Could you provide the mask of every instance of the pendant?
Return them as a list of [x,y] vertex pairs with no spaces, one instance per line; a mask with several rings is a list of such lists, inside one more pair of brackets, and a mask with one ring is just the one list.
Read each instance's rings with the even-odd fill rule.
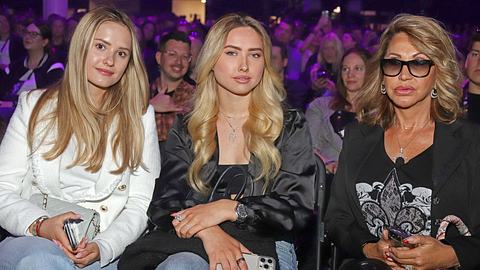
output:
[[395,160],[395,166],[401,166],[405,164],[405,161],[403,157],[397,157]]
[[405,161],[404,148],[400,147],[400,151],[396,157],[395,158],[395,165],[398,166],[404,165]]
[[229,133],[228,138],[228,139],[230,143],[234,143],[236,141],[237,135],[235,131],[233,131]]

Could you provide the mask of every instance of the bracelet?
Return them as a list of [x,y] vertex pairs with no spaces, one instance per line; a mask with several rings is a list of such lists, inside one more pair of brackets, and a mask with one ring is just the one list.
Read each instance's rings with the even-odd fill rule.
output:
[[49,218],[47,216],[43,216],[39,218],[34,222],[35,225],[34,230],[32,234],[34,235],[32,236],[40,236],[39,233],[40,228],[43,222],[47,219]]

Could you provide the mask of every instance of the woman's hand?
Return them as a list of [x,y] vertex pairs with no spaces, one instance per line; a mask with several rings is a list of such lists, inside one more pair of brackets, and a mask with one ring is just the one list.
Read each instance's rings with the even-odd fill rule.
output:
[[83,268],[100,259],[100,251],[98,245],[94,242],[88,243],[85,237],[79,244],[74,252],[71,252],[66,249],[66,247],[57,241],[53,240],[56,245],[72,260],[77,267]]
[[312,88],[313,89],[317,91],[319,91],[325,89],[333,93],[336,89],[335,84],[333,81],[326,77],[318,77],[317,74],[318,70],[321,68],[320,64],[316,63],[317,64],[314,64],[310,70],[310,77]]
[[391,258],[389,252],[389,248],[393,245],[392,241],[388,239],[388,230],[383,230],[381,239],[375,243],[369,243],[363,246],[363,251],[364,255],[368,258],[377,259],[382,261],[390,267],[395,270],[400,269],[405,269],[402,267]]
[[237,217],[235,212],[235,208],[238,202],[236,201],[224,199],[204,204],[200,204],[173,214],[171,215],[176,218],[172,221],[172,225],[174,226],[177,236],[181,238],[190,238],[199,232],[205,229],[222,223],[226,221],[235,221]]
[[238,241],[226,233],[218,226],[214,226],[201,231],[197,235],[202,241],[204,247],[209,259],[209,270],[216,270],[217,264],[221,264],[223,270],[234,270],[239,269],[244,270],[248,270],[247,266],[244,260],[242,260],[243,256],[242,253],[252,253]]
[[68,213],[61,214],[44,220],[39,228],[38,236],[42,237],[47,239],[54,240],[62,244],[68,252],[73,253],[73,249],[70,246],[70,244],[66,235],[63,228],[65,220],[72,219],[80,219],[81,216],[72,212],[66,212]]
[[412,249],[398,248],[390,248],[389,252],[394,260],[401,265],[411,265],[417,270],[421,270],[453,267],[459,265],[459,262],[455,252],[451,246],[443,244],[443,243],[429,236],[416,236],[412,236],[406,239],[409,245],[416,246]]

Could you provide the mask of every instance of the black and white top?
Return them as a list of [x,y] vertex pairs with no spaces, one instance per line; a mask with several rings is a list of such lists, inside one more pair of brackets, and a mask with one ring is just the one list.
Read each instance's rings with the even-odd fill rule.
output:
[[64,65],[53,57],[45,53],[39,64],[35,69],[28,69],[27,64],[28,58],[20,59],[12,63],[5,71],[6,75],[0,81],[0,97],[6,100],[17,101],[19,93],[39,88],[45,88],[60,80],[63,75],[64,69]]
[[431,200],[433,183],[432,178],[433,151],[431,146],[405,164],[401,165],[395,165],[385,151],[384,143],[379,143],[365,162],[364,170],[360,172],[355,186],[357,194],[365,220],[367,226],[371,234],[380,238],[383,226],[390,226],[395,225],[400,227],[411,234],[430,235],[431,229]]

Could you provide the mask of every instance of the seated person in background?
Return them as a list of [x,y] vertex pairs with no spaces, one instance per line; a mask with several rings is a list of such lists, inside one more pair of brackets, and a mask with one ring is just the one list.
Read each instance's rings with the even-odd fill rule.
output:
[[[480,269],[480,217],[476,206],[480,204],[480,182],[478,178],[480,171],[480,127],[458,119],[461,114],[460,102],[462,93],[460,87],[461,73],[455,57],[455,48],[446,31],[432,18],[402,14],[394,18],[382,35],[378,50],[368,67],[365,85],[358,98],[357,107],[359,122],[347,127],[338,167],[333,183],[331,195],[326,215],[326,226],[329,237],[350,258],[361,259],[366,257],[381,260],[394,269],[443,269],[459,266],[463,269]],[[405,232],[405,236],[395,242],[384,226]]]
[[251,252],[276,258],[280,270],[296,269],[296,258],[292,243],[296,233],[308,223],[313,210],[315,163],[307,126],[301,113],[296,110],[284,110],[281,103],[285,94],[280,78],[271,65],[271,44],[267,32],[259,22],[248,16],[228,14],[218,20],[208,34],[197,63],[197,75],[198,89],[195,94],[193,111],[186,117],[178,117],[166,143],[166,161],[156,185],[153,199],[149,209],[150,220],[156,226],[154,230],[127,248],[119,264],[120,270],[147,267],[159,269],[214,269],[220,263],[224,269],[247,269],[242,253]]
[[50,55],[55,56],[53,57],[64,64],[67,57],[68,51],[68,43],[66,39],[67,31],[67,25],[66,20],[64,17],[57,14],[51,14],[48,18],[48,23],[51,29],[51,40],[49,45],[50,51]]
[[468,83],[465,87],[467,116],[468,120],[472,121],[480,125],[480,33],[476,31],[471,38],[469,46],[469,50],[465,64],[465,72],[468,79]]
[[272,43],[272,65],[275,70],[279,75],[284,84],[287,95],[286,100],[290,106],[299,110],[304,111],[308,100],[310,100],[310,93],[309,89],[303,81],[299,80],[294,80],[288,79],[285,75],[285,68],[288,63],[288,59],[287,48],[282,44],[278,42],[273,40]]
[[[0,226],[13,235],[0,242],[0,269],[28,269],[63,270],[84,268],[89,270],[116,269],[116,259],[126,247],[143,233],[147,225],[147,210],[154,188],[154,179],[159,174],[160,160],[156,134],[153,109],[148,104],[148,81],[131,21],[126,14],[110,8],[99,8],[91,11],[83,17],[73,35],[65,74],[60,83],[44,90],[37,90],[20,94],[19,103],[0,146]],[[76,249],[72,248],[63,229],[64,222],[69,219],[79,220],[80,216],[70,211],[53,216],[45,209],[29,201],[33,195],[43,196],[48,208],[49,200],[56,199],[96,210],[100,216],[99,232],[92,241],[82,240]]]
[[275,27],[274,34],[274,40],[286,46],[289,60],[287,64],[286,71],[286,77],[291,80],[297,80],[300,78],[302,67],[302,54],[300,51],[298,44],[299,41],[295,39],[294,31],[295,25],[294,21],[291,17],[286,17]]
[[34,89],[44,88],[51,85],[60,80],[64,71],[64,65],[53,57],[48,52],[48,48],[51,37],[51,31],[49,25],[42,21],[35,21],[27,25],[23,38],[23,45],[27,52],[27,57],[14,60],[5,70],[6,76],[2,76],[4,80],[0,82],[0,99],[7,100],[16,101],[20,93]]
[[302,80],[310,82],[311,89],[313,97],[333,95],[335,91],[335,81],[340,71],[341,61],[343,54],[343,48],[340,40],[335,32],[329,32],[322,37],[318,53],[311,56],[307,64],[305,71],[302,75]]
[[14,60],[18,59],[22,59],[25,57],[26,53],[25,49],[22,44],[22,38],[14,34],[13,30],[12,19],[10,15],[5,12],[0,12],[0,70],[3,70],[11,64]]
[[341,76],[337,79],[337,90],[333,96],[319,97],[309,104],[306,113],[306,118],[309,125],[315,154],[322,158],[326,166],[327,172],[334,174],[338,164],[338,160],[342,145],[342,140],[344,136],[344,130],[346,125],[354,120],[355,116],[357,97],[364,83],[365,73],[367,63],[370,56],[368,52],[359,48],[355,48],[346,52],[343,57],[340,72]]
[[189,69],[189,65],[192,59],[190,46],[191,42],[187,34],[183,32],[170,32],[161,38],[155,57],[159,68],[160,74],[151,85],[150,90],[150,104],[154,107],[156,120],[158,137],[162,159],[164,161],[164,148],[168,133],[173,125],[177,112],[187,113],[191,108],[190,102],[196,87],[183,79]]

